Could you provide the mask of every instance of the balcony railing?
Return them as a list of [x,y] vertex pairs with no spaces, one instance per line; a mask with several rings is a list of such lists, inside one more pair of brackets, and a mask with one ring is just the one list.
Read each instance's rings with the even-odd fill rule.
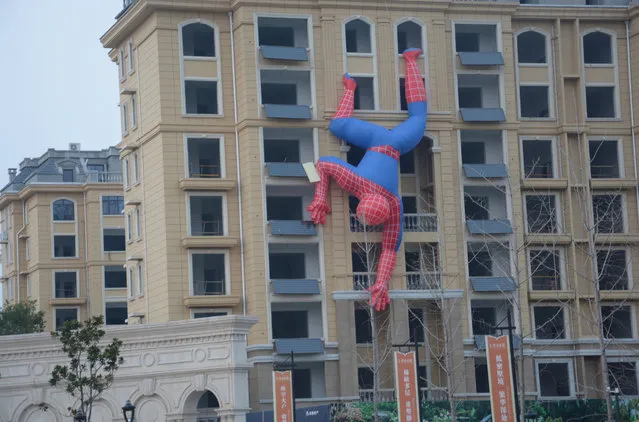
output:
[[56,288],[55,291],[55,298],[76,298],[77,294],[76,289],[72,288]]
[[[403,225],[403,230],[407,232],[437,232],[437,218],[436,214],[428,213],[412,213],[410,214],[404,214]],[[350,228],[351,232],[381,232],[383,229],[383,225],[377,226],[366,226],[360,222],[355,214],[350,214]]]
[[591,178],[619,178],[619,165],[596,165],[590,164],[591,174]]
[[[421,401],[436,400],[447,400],[446,390],[442,388],[420,388]],[[392,402],[396,401],[395,389],[379,389],[377,394],[378,402]],[[359,389],[360,401],[369,403],[372,402],[375,396],[373,389]]]
[[195,178],[221,178],[220,164],[203,165],[205,164],[192,164],[190,167],[190,177]]
[[87,183],[122,183],[122,174],[118,172],[88,172],[87,175]]
[[366,290],[374,284],[376,277],[376,273],[370,272],[371,273],[362,272],[353,273],[353,290],[360,290],[358,291]]
[[440,276],[438,272],[428,271],[422,272],[406,272],[406,286],[407,290],[425,290],[440,289]]
[[[220,236],[224,234],[223,226],[223,222],[220,220],[204,220],[200,222],[194,222],[192,229],[192,236]],[[199,227],[199,231],[197,230]]]
[[532,286],[533,290],[540,291],[552,291],[561,289],[561,284],[559,275],[555,276],[539,276],[534,275],[531,277],[532,281]]
[[221,280],[211,281],[204,280],[202,281],[194,281],[194,295],[198,296],[203,295],[221,295],[225,294],[225,281]]

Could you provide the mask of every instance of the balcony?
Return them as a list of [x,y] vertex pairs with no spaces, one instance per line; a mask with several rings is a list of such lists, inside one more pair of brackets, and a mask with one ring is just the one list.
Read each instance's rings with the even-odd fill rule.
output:
[[353,290],[360,291],[364,291],[374,285],[377,274],[374,272],[353,272]]
[[468,276],[475,292],[480,293],[511,292],[516,289],[516,285],[514,281],[511,277],[510,252],[507,244],[503,244],[498,242],[469,242],[467,249]]
[[295,18],[258,17],[258,44],[263,58],[269,60],[274,60],[291,61],[296,62],[309,60],[308,49],[309,45],[307,29],[308,25],[307,19]]
[[469,179],[485,179],[504,178],[508,175],[506,166],[504,163],[503,144],[501,131],[461,130],[461,143],[462,165],[465,177]]
[[105,183],[122,184],[123,180],[121,172],[87,172],[87,183]]
[[440,285],[439,262],[438,245],[434,243],[407,243],[405,245],[405,258],[406,286],[407,290],[424,290],[439,289]]
[[226,257],[224,253],[193,253],[191,256],[191,271],[193,296],[208,296],[223,295],[227,294]]
[[276,353],[281,354],[289,354],[291,351],[297,354],[314,354],[323,353],[324,349],[322,338],[323,336],[321,302],[312,302],[310,303],[272,303],[271,308],[271,316],[272,336],[275,347]]
[[498,46],[498,39],[497,26],[488,24],[455,24],[455,41],[456,49],[460,62],[464,66],[500,66],[504,64],[502,53],[497,50]]
[[412,213],[410,214],[404,214],[403,223],[403,230],[407,232],[437,232],[437,215],[433,213]]
[[311,105],[312,107],[312,97],[310,75],[310,71],[284,70],[261,70],[261,103],[264,108],[266,118],[303,120],[312,118]]
[[269,276],[272,286],[272,292],[278,295],[315,295],[320,294],[319,280],[320,270],[318,248],[316,244],[302,244],[298,245],[278,244],[271,244],[269,247]]
[[274,236],[313,236],[317,235],[317,228],[311,220],[307,208],[313,197],[313,186],[267,186],[266,191],[267,196],[266,200],[267,204],[267,218],[270,228],[270,234]]
[[221,147],[220,140],[215,138],[187,138],[188,178],[202,178],[209,179],[222,177],[221,164]]
[[264,146],[264,160],[268,176],[275,178],[306,178],[306,174],[303,167],[302,163],[314,161],[313,138],[312,129],[274,128],[263,128]]
[[619,146],[616,140],[609,141],[599,140],[591,140],[589,143],[590,165],[590,171],[592,179],[616,179],[620,177],[620,167]]
[[223,196],[196,196],[194,195],[189,197],[190,227],[189,236],[223,236],[225,232],[223,210]]
[[468,122],[502,122],[506,120],[504,111],[501,107],[501,101],[499,87],[499,75],[477,74],[460,74],[458,77],[458,102],[462,120]]
[[507,234],[512,233],[512,227],[510,222],[507,217],[506,197],[504,191],[505,187],[489,186],[464,186],[464,208],[467,226],[470,233],[474,235],[491,234]]
[[438,272],[406,272],[406,290],[436,290],[441,288],[440,275]]
[[[509,307],[511,312],[511,319],[510,323],[514,323],[512,307],[507,300],[471,300],[472,329],[476,345],[479,350],[485,350],[485,335],[498,336],[503,335],[508,333],[506,329],[509,325],[508,316]],[[519,348],[521,341],[516,335],[513,341],[514,348]]]

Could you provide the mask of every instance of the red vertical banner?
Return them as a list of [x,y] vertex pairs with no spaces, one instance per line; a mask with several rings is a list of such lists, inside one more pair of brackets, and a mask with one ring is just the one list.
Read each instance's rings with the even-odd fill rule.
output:
[[274,413],[274,422],[293,422],[293,402],[292,379],[292,371],[273,371],[273,391]]
[[498,337],[490,336],[486,336],[486,346],[492,417],[492,422],[516,422],[516,413],[512,367],[509,339],[506,335]]
[[398,410],[399,422],[420,422],[419,411],[418,388],[415,352],[401,353],[403,352],[394,352],[395,382],[397,394]]

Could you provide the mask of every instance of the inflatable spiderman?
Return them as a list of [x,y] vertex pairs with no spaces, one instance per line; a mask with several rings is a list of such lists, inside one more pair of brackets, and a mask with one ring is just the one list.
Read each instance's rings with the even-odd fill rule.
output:
[[343,78],[345,91],[328,128],[335,136],[351,144],[367,150],[364,157],[356,167],[336,157],[330,156],[320,157],[316,165],[316,169],[320,179],[316,185],[314,198],[308,209],[315,224],[326,224],[326,214],[332,212],[327,200],[329,181],[331,177],[345,190],[349,192],[360,200],[356,213],[357,217],[363,224],[375,226],[384,224],[382,249],[378,264],[376,283],[368,289],[372,294],[371,303],[377,311],[384,310],[389,303],[388,286],[396,261],[396,255],[402,240],[403,212],[402,202],[398,193],[399,177],[399,160],[400,156],[414,149],[422,139],[426,127],[427,99],[424,85],[416,61],[421,53],[421,49],[408,49],[403,54],[406,64],[405,86],[409,117],[405,122],[390,130],[374,124],[353,118],[355,82],[347,73]]

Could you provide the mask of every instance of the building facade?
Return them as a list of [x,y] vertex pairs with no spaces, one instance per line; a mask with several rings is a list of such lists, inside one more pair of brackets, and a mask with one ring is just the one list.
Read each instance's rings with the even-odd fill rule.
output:
[[9,169],[9,182],[0,192],[0,241],[3,250],[2,283],[4,299],[15,302],[27,299],[36,300],[39,309],[45,312],[46,330],[52,330],[69,319],[83,319],[95,315],[105,315],[106,324],[124,324],[127,318],[127,301],[125,265],[125,234],[121,166],[118,149],[113,147],[99,151],[80,151],[80,144],[71,144],[68,151],[60,151],[51,149],[38,158],[25,158],[18,169]]
[[[391,309],[376,317],[381,327],[380,342],[387,356],[392,344],[419,340],[423,394],[434,399],[448,392],[462,398],[487,398],[488,386],[483,335],[502,333],[511,321],[516,327],[515,349],[522,358],[526,395],[543,399],[602,397],[606,362],[611,380],[626,395],[637,395],[637,296],[634,280],[639,235],[634,95],[638,72],[631,72],[639,54],[637,8],[621,1],[510,1],[378,2],[142,0],[128,2],[101,40],[119,69],[122,119],[121,157],[124,177],[129,323],[151,323],[228,314],[247,314],[259,318],[249,335],[251,408],[271,407],[271,364],[296,353],[295,390],[301,404],[370,397],[372,379],[370,314],[365,307],[366,288],[374,276],[373,258],[380,235],[375,228],[365,228],[352,216],[357,204],[333,184],[330,193],[332,212],[323,228],[313,225],[306,209],[314,193],[301,164],[332,154],[356,164],[363,152],[340,142],[326,129],[342,92],[342,74],[348,72],[358,80],[355,116],[391,128],[406,119],[401,52],[408,47],[423,48],[420,64],[429,97],[427,131],[419,148],[401,158],[401,191],[404,207],[404,240],[390,287]],[[380,369],[382,388],[392,395],[392,360],[387,359]],[[608,359],[600,360],[602,341]]]

